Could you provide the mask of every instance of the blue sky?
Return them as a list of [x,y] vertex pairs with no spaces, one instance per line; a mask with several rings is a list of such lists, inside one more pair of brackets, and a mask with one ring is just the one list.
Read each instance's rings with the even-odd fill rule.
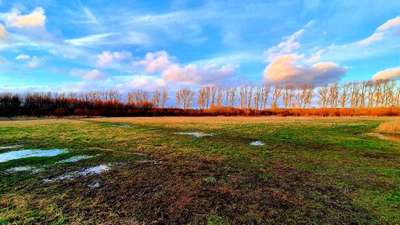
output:
[[283,83],[296,84],[310,83],[318,86],[333,82],[400,77],[400,1],[392,0],[358,1],[338,0],[324,1],[320,0],[246,1],[194,1],[177,0],[167,1],[136,1],[74,0],[64,1],[42,0],[21,1],[15,0],[1,0],[0,5],[0,90],[13,91],[24,90],[47,91],[79,91],[113,89],[124,91],[139,88],[149,90],[161,87],[197,87],[207,85],[232,86],[244,85],[279,84]]

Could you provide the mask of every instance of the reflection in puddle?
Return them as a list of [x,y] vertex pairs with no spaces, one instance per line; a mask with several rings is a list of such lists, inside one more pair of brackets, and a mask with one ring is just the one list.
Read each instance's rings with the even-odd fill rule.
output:
[[23,150],[13,151],[2,153],[0,155],[0,163],[5,162],[12,160],[27,158],[32,157],[50,157],[59,155],[68,151],[64,149],[60,149],[40,150],[35,150],[29,149],[27,150]]
[[74,156],[63,160],[56,162],[59,163],[72,163],[87,159],[88,159],[98,156],[98,155],[91,156],[89,155],[77,155],[79,156]]
[[21,166],[19,167],[15,167],[5,170],[6,173],[11,173],[24,172],[28,172],[37,173],[43,171],[43,169],[31,166]]
[[78,177],[83,176],[97,175],[107,171],[111,169],[111,167],[110,165],[106,165],[102,164],[104,165],[100,165],[84,169],[80,171],[75,171],[53,178],[49,179],[45,179],[42,181],[46,182],[50,182],[66,180],[72,180]]
[[21,148],[24,146],[20,145],[12,145],[8,146],[0,146],[0,150],[4,150],[13,149]]
[[263,146],[266,144],[264,142],[260,141],[254,141],[249,143],[251,144],[249,145],[254,146]]
[[215,134],[209,134],[201,132],[177,132],[174,134],[185,135],[192,136],[198,138],[210,136],[212,136]]

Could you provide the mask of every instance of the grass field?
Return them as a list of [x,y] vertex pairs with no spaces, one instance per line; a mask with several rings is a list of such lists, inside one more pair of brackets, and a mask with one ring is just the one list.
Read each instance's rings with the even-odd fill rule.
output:
[[[318,224],[400,224],[400,142],[385,140],[368,134],[373,133],[380,123],[392,120],[391,118],[315,118],[252,117],[161,117],[157,118],[115,118],[0,121],[0,155],[8,151],[1,146],[22,145],[27,149],[69,149],[67,153],[52,157],[33,157],[0,163],[0,224]],[[111,169],[102,173],[51,182],[44,182],[70,172],[77,171],[96,165],[109,165]],[[40,170],[35,173],[28,171],[10,173],[5,171],[18,166],[34,166]],[[77,155],[91,155],[95,157],[72,163],[56,163],[62,160]],[[211,136],[195,137],[179,134],[183,132],[202,132]],[[253,146],[248,143],[261,140],[265,145]]]

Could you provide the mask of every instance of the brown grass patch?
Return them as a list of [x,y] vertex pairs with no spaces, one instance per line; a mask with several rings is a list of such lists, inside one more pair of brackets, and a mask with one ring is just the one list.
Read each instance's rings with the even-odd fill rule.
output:
[[390,134],[399,134],[400,136],[400,119],[396,120],[395,120],[383,123],[377,128],[377,132],[381,133]]

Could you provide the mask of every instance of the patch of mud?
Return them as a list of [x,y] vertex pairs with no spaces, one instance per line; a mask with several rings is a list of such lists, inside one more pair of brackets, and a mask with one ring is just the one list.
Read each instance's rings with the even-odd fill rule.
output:
[[249,145],[254,146],[263,146],[266,144],[264,142],[260,141],[253,141],[249,143]]
[[16,167],[10,168],[4,171],[7,173],[11,173],[26,172],[37,173],[43,171],[43,169],[31,166],[19,166],[21,167]]
[[0,146],[0,150],[4,150],[13,149],[21,148],[24,146],[22,145],[11,145],[7,146]]
[[111,169],[111,165],[107,165],[104,164],[96,166],[87,168],[79,171],[75,171],[67,173],[63,175],[53,178],[45,179],[43,180],[45,183],[59,181],[68,180],[72,180],[76,178],[85,176],[98,175],[110,170]]
[[92,158],[99,156],[100,155],[79,155],[77,156],[73,156],[69,158],[56,162],[58,163],[72,163]]
[[211,134],[206,133],[202,132],[177,132],[174,134],[183,135],[192,136],[198,138],[206,137],[210,136],[214,136],[215,135],[211,133]]
[[59,155],[67,152],[67,150],[63,149],[51,149],[47,150],[33,149],[27,149],[23,150],[13,151],[2,153],[0,155],[0,163],[7,162],[13,160],[21,159],[25,158],[34,157],[51,157]]
[[368,133],[365,135],[372,137],[378,138],[384,140],[396,142],[400,142],[400,135],[393,135],[377,133]]

